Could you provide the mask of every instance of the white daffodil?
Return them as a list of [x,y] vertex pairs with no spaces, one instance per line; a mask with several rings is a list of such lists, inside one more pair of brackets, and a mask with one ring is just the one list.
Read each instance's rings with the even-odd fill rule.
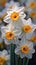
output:
[[33,24],[31,18],[27,19],[29,20],[24,20],[26,19],[22,20],[22,25],[20,27],[19,24],[16,28],[21,31],[21,33],[20,37],[25,36],[26,36],[27,33],[31,33],[36,29],[36,25]]
[[10,56],[6,50],[2,50],[4,51],[0,51],[0,65],[3,65],[6,61],[10,60]]
[[36,2],[33,0],[27,0],[25,4],[26,4],[26,10],[30,13],[31,10],[32,12],[32,9],[36,8]]
[[24,22],[24,19],[23,21],[23,25],[22,30],[26,33],[30,33],[34,31],[36,27],[36,25],[33,24],[31,18],[30,18]]
[[34,47],[36,44],[36,32],[35,31],[31,33],[27,33],[26,38],[27,40],[33,42]]
[[8,11],[7,12],[8,15],[4,18],[4,22],[8,23],[13,22],[11,23],[15,25],[14,26],[21,24],[22,24],[22,18],[23,20],[26,16],[26,14],[24,12],[25,8],[23,6],[21,7],[16,6],[14,7],[12,8],[14,9],[11,9]]
[[5,7],[7,10],[11,9],[16,6],[19,6],[19,3],[17,2],[11,1],[8,3],[6,3]]
[[36,9],[33,9],[29,14],[29,15],[32,19],[36,19]]
[[12,23],[8,24],[7,26],[3,26],[1,27],[2,37],[4,39],[5,43],[8,43],[9,44],[13,42],[14,41],[15,43],[14,39],[16,39],[21,33],[22,32],[14,28],[14,25],[13,27]]
[[27,57],[27,58],[31,59],[32,57],[32,55],[35,51],[33,47],[33,43],[31,42],[29,42],[24,39],[22,39],[20,43],[18,43],[16,50],[15,48],[15,52],[18,56],[19,54],[21,58]]

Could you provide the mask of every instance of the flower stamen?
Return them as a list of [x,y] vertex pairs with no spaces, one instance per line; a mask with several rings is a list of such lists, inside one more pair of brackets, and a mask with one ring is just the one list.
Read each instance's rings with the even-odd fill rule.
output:
[[31,18],[36,18],[36,12],[31,12],[30,15]]
[[36,36],[32,36],[31,40],[36,43]]
[[13,12],[10,17],[12,21],[13,20],[15,21],[18,20],[19,16],[20,15],[16,12]]
[[5,62],[5,58],[1,57],[0,58],[0,65],[3,65]]
[[12,32],[7,32],[5,35],[6,39],[10,40],[14,38],[14,33]]
[[29,50],[28,46],[25,45],[21,47],[21,49],[22,53],[23,53],[27,54],[29,51]]
[[35,2],[31,2],[29,5],[30,8],[35,8],[36,7],[36,3]]
[[31,32],[32,30],[31,26],[27,25],[25,25],[22,29],[23,31],[27,33],[27,32]]

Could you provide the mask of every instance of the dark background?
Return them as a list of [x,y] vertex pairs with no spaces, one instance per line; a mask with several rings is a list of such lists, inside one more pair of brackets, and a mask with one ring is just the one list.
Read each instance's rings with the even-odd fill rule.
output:
[[[36,65],[36,52],[33,54],[33,56],[31,60],[30,58],[28,65]],[[36,51],[36,46],[35,45],[35,49]]]

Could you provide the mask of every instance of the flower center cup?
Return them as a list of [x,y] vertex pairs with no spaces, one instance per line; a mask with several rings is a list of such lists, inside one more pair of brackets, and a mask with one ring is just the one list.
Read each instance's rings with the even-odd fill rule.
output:
[[29,50],[28,46],[25,45],[21,47],[22,54],[23,53],[28,54]]
[[27,25],[23,26],[22,30],[27,33],[32,31],[32,30],[31,26]]
[[19,16],[20,15],[16,12],[13,12],[10,17],[12,21],[13,20],[15,21],[18,20]]
[[29,5],[30,8],[35,8],[36,7],[36,3],[35,2],[31,2]]
[[11,40],[14,38],[14,33],[12,32],[7,32],[5,35],[6,39]]
[[36,12],[31,12],[30,15],[31,18],[36,18]]
[[32,36],[31,40],[36,43],[36,36]]
[[0,0],[0,4],[1,6],[5,6],[6,2],[6,0]]
[[5,62],[5,58],[0,57],[0,65],[3,65]]

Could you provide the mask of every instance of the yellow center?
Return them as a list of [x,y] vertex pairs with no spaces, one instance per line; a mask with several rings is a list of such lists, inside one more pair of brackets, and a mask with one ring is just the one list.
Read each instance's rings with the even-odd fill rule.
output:
[[36,18],[36,12],[31,12],[30,15],[31,18]]
[[26,25],[24,26],[23,26],[22,30],[27,33],[27,32],[31,32],[32,30],[31,26],[27,25]]
[[10,17],[12,21],[13,20],[15,21],[18,20],[19,16],[20,15],[16,12],[13,12]]
[[32,36],[31,40],[36,43],[36,36]]
[[0,65],[3,65],[5,62],[5,58],[0,57]]
[[5,6],[6,2],[6,0],[0,0],[0,4],[1,6]]
[[6,39],[10,40],[14,38],[14,33],[12,32],[7,32],[5,35]]
[[29,50],[28,46],[24,45],[25,46],[21,46],[21,50],[23,54],[24,52],[26,55],[29,51]]
[[29,5],[30,8],[35,8],[36,7],[36,3],[35,2],[31,2]]

